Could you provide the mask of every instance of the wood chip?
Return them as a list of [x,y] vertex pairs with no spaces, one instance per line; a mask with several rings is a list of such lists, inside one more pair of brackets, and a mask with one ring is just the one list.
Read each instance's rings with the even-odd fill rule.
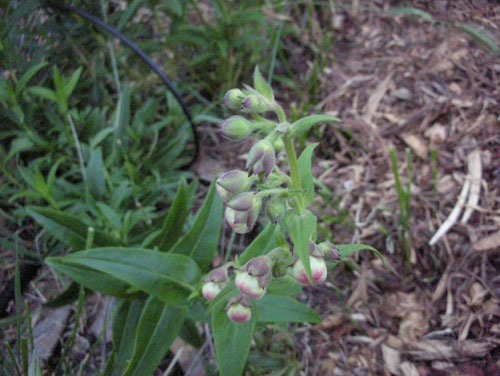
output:
[[363,120],[372,127],[373,130],[377,130],[378,128],[372,121],[374,115],[382,99],[385,95],[388,89],[392,79],[392,73],[389,73],[383,81],[382,80],[371,94],[366,105],[365,109],[365,113],[363,117]]
[[426,160],[428,157],[429,152],[426,144],[422,137],[412,133],[402,133],[400,136],[403,141],[412,149],[419,158]]
[[71,310],[70,305],[53,310],[46,310],[43,319],[36,324],[33,330],[34,348],[34,352],[39,359],[46,361],[50,358],[55,348],[61,339]]
[[496,250],[498,253],[500,250],[500,231],[497,232],[483,238],[473,245],[474,250],[481,252],[486,251],[492,250]]

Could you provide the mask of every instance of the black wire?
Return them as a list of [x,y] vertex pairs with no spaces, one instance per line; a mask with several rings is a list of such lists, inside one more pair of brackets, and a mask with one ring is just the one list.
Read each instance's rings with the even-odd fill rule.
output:
[[187,106],[178,92],[173,85],[161,71],[157,65],[153,62],[151,58],[134,43],[121,33],[98,18],[70,5],[62,4],[51,1],[45,1],[45,4],[51,8],[59,11],[77,14],[77,15],[86,20],[98,28],[105,31],[118,39],[135,53],[150,69],[156,73],[163,83],[172,94],[182,109],[183,112],[190,125],[192,131],[194,142],[194,153],[192,158],[185,168],[191,167],[197,160],[199,153],[200,145],[198,133],[194,124],[192,116]]

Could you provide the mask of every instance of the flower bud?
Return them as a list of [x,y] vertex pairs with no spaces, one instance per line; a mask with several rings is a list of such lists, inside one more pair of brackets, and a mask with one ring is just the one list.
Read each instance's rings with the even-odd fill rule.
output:
[[255,194],[255,192],[244,192],[237,195],[232,199],[228,202],[227,206],[237,211],[247,211],[253,208],[260,199]]
[[245,268],[248,274],[253,277],[262,277],[270,273],[270,261],[268,257],[264,256],[260,256],[250,260],[245,266]]
[[207,282],[203,285],[202,290],[202,294],[205,299],[211,301],[213,301],[216,297],[222,290],[222,288],[220,284],[213,282]]
[[251,149],[248,155],[246,166],[247,169],[252,168],[254,174],[258,174],[263,172],[266,177],[271,173],[276,163],[275,151],[272,144],[267,140],[264,139],[256,143]]
[[259,282],[259,278],[257,277],[251,276],[248,272],[244,271],[239,271],[236,275],[235,282],[236,286],[240,292],[244,295],[248,297],[256,300],[260,299],[265,295],[266,291],[266,287],[262,287]]
[[252,131],[251,123],[246,119],[240,116],[232,116],[222,123],[218,132],[224,137],[230,140],[235,141],[240,141],[250,135]]
[[243,171],[237,170],[231,170],[219,176],[216,183],[216,188],[217,192],[223,201],[226,202],[230,200],[235,196],[240,193],[244,191],[248,188],[250,184],[250,180],[248,177],[248,173]]
[[284,142],[282,138],[280,137],[273,139],[272,144],[274,149],[277,153],[281,152],[284,148]]
[[243,101],[241,111],[247,113],[261,113],[266,112],[271,110],[271,106],[269,102],[263,97],[255,94],[249,94]]
[[243,100],[247,97],[246,96],[240,89],[230,89],[225,95],[223,100],[223,104],[227,107],[234,110],[237,110],[241,108]]
[[[326,279],[327,275],[327,269],[326,264],[323,258],[319,257],[309,256],[312,278],[312,284],[317,284],[321,283]],[[296,281],[302,285],[307,286],[312,285],[308,278],[305,268],[301,260],[299,258],[294,265],[292,269],[292,274]]]
[[336,246],[329,242],[325,242],[318,244],[318,249],[322,254],[327,261],[336,262],[340,261],[341,260],[341,256],[339,251]]
[[257,220],[258,210],[254,211],[251,210],[247,211],[237,211],[228,207],[225,211],[225,218],[227,222],[230,226],[236,233],[243,234],[250,232],[253,228]]
[[247,298],[243,296],[238,296],[229,300],[227,314],[230,320],[236,323],[243,323],[248,322],[251,318],[251,312],[250,305]]

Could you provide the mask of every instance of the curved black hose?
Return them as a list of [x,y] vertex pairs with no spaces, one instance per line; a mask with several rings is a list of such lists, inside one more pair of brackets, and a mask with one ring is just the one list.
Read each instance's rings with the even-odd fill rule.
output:
[[45,1],[46,6],[59,11],[67,13],[74,13],[86,20],[96,27],[107,32],[118,39],[135,53],[150,69],[156,73],[166,87],[172,94],[182,109],[183,112],[190,125],[192,131],[194,142],[194,153],[186,168],[191,167],[196,161],[198,157],[200,145],[198,133],[194,124],[192,116],[187,106],[178,92],[173,85],[152,60],[152,59],[133,42],[121,33],[98,18],[70,5],[63,4],[52,1]]

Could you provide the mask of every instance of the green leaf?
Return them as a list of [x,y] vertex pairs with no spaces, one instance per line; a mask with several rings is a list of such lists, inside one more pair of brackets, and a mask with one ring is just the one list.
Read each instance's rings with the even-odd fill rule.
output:
[[467,24],[458,26],[459,30],[468,34],[473,40],[481,45],[486,47],[496,54],[500,53],[500,46],[498,41],[480,31],[473,26]]
[[34,86],[36,87],[31,87],[26,90],[31,94],[43,99],[45,99],[55,103],[59,102],[58,101],[55,91],[42,87]]
[[253,77],[254,89],[266,98],[272,101],[274,101],[274,96],[272,88],[263,76],[260,71],[258,67],[259,66],[256,66]]
[[65,85],[64,89],[64,95],[67,100],[70,97],[74,90],[77,84],[82,72],[83,67],[80,67],[72,74],[69,80]]
[[107,221],[115,230],[120,231],[122,228],[122,221],[120,215],[112,208],[108,205],[105,204],[101,202],[97,202],[96,205],[101,213],[106,219]]
[[275,246],[275,231],[279,230],[276,225],[273,225],[270,221],[263,230],[259,234],[239,257],[238,259],[241,265],[245,264],[252,259],[259,256],[269,253]]
[[393,9],[388,12],[391,15],[397,16],[398,15],[409,16],[413,16],[421,18],[426,21],[433,23],[435,21],[433,17],[428,13],[416,8],[407,7],[403,8],[397,8]]
[[180,184],[175,198],[161,229],[158,233],[148,244],[149,247],[156,247],[161,251],[169,251],[178,240],[181,237],[188,214],[189,204],[189,189],[187,188],[185,180],[182,180]]
[[221,199],[215,193],[215,182],[213,182],[205,199],[205,201],[197,217],[195,222],[186,235],[175,244],[171,252],[185,255],[190,257],[197,262],[201,269],[204,270],[210,265],[216,252],[222,225],[222,213],[223,207]]
[[300,216],[293,211],[289,211],[285,217],[285,223],[287,231],[294,245],[294,250],[297,255],[303,264],[309,280],[312,280],[310,264],[309,241],[316,231],[316,218],[310,211],[306,210]]
[[27,83],[42,69],[49,63],[45,62],[42,62],[27,70],[20,78],[16,86],[15,93],[17,97],[24,89]]
[[257,309],[257,322],[308,322],[314,324],[320,323],[321,319],[317,313],[309,307],[293,298],[276,295],[266,294],[263,298],[255,302]]
[[359,251],[363,250],[367,250],[377,255],[384,263],[385,265],[385,259],[384,257],[378,250],[371,246],[363,244],[347,244],[345,245],[336,245],[337,249],[338,249],[342,259],[343,259]]
[[247,359],[256,321],[254,315],[249,322],[237,324],[232,322],[228,317],[225,310],[225,305],[219,304],[214,311],[212,315],[212,325],[217,359],[219,367],[219,374],[222,376],[238,376],[242,374]]
[[[103,273],[119,281],[127,283],[139,290],[175,306],[187,306],[187,298],[199,281],[201,274],[196,262],[184,255],[160,252],[151,250],[136,248],[97,248],[71,254],[62,258],[51,258],[52,262],[56,261],[68,266],[85,270],[89,269]],[[85,286],[91,288],[86,281],[77,281]],[[74,276],[70,273],[66,273],[71,277]]]
[[316,144],[309,145],[302,153],[298,160],[299,172],[302,185],[304,192],[305,205],[308,207],[312,204],[314,197],[314,187],[312,169],[312,153],[319,143],[314,143]]
[[321,122],[340,122],[341,120],[335,117],[327,115],[312,115],[302,118],[295,122],[290,126],[291,136],[294,137],[298,137],[303,135],[313,126]]
[[137,329],[145,302],[145,299],[134,299],[132,300],[123,300],[118,303],[115,312],[113,320],[113,355],[110,360],[111,364],[108,364],[108,368],[113,370],[112,375],[117,376],[122,375],[128,361],[133,354]]
[[[56,209],[39,207],[31,207],[27,209],[27,213],[31,216],[53,236],[63,243],[69,246],[76,251],[84,249],[86,245],[86,240],[89,226],[82,221],[76,216]],[[119,241],[103,232],[96,230],[94,236],[94,240],[93,244],[96,246],[112,246],[119,245]]]
[[57,271],[65,274],[71,277],[76,282],[92,290],[100,292],[104,294],[120,298],[128,298],[132,295],[128,291],[130,288],[130,284],[126,282],[117,279],[104,273],[97,271],[93,269],[81,266],[64,263],[63,259],[50,257],[45,259],[46,264],[47,264]]
[[296,296],[303,290],[302,286],[293,278],[289,276],[285,276],[278,278],[274,278],[271,282],[267,290],[271,294],[277,295]]
[[125,133],[125,129],[130,121],[130,105],[131,93],[130,86],[126,83],[123,87],[116,109],[113,126],[115,132],[113,142],[113,158],[116,158],[117,154],[121,150],[127,150],[127,141],[124,137]]
[[185,314],[185,310],[171,306],[151,296],[147,301],[142,313],[137,329],[134,350],[132,357],[125,371],[124,376],[136,376],[149,375],[153,373],[169,349],[172,343],[177,336],[183,324]]
[[99,199],[105,194],[106,190],[105,177],[106,171],[104,165],[102,153],[102,149],[100,147],[94,150],[91,150],[90,157],[87,168],[87,186],[90,192],[95,199]]

